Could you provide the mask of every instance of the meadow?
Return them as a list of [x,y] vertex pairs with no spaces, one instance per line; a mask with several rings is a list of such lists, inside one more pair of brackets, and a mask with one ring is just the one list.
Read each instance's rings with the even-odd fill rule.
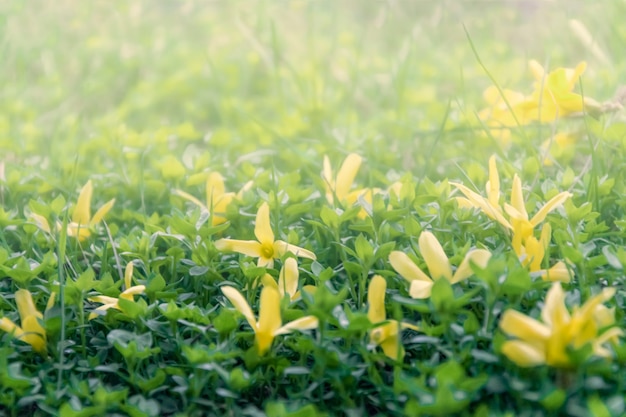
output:
[[0,416],[348,416],[553,416],[606,417],[626,415],[626,111],[626,63],[624,58],[626,2],[506,1],[217,1],[55,2],[10,0],[0,3],[0,384]]

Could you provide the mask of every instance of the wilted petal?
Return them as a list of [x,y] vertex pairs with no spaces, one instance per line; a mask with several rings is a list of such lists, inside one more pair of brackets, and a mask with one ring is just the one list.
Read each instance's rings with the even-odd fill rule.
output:
[[335,193],[340,203],[346,197],[352,185],[362,162],[362,158],[358,155],[354,153],[350,153],[345,159],[337,175],[335,186]]
[[530,221],[533,226],[535,226],[542,222],[546,217],[548,213],[549,213],[563,203],[573,195],[568,192],[561,192],[547,202],[533,217]]
[[410,281],[418,280],[426,282],[432,282],[431,278],[426,275],[405,253],[398,251],[392,251],[389,256],[389,261],[393,268],[405,279]]
[[546,361],[545,353],[538,348],[530,344],[520,341],[507,341],[502,344],[501,352],[520,367],[531,367],[544,364]]
[[233,252],[237,252],[249,256],[253,257],[257,257],[261,256],[261,243],[254,241],[249,241],[230,239],[221,239],[214,242],[215,248],[221,251]]
[[89,180],[83,187],[80,192],[78,197],[77,202],[72,215],[72,221],[78,224],[85,226],[89,225],[91,217],[90,212],[90,205],[92,196],[93,188],[91,180]]
[[507,310],[503,314],[499,324],[501,330],[511,336],[513,336],[529,342],[534,341],[544,342],[550,336],[551,332],[549,327],[538,321],[515,310]]
[[451,265],[441,245],[434,235],[431,232],[425,231],[421,233],[418,241],[418,245],[422,255],[428,267],[431,276],[433,280],[441,278],[452,279]]
[[433,283],[432,281],[427,281],[415,280],[411,282],[409,292],[410,296],[415,299],[425,299],[430,297],[432,289]]
[[287,258],[280,272],[279,276],[278,285],[278,289],[281,295],[288,294],[291,300],[297,291],[299,275],[298,265],[296,260],[293,258]]
[[249,324],[256,333],[257,330],[257,324],[252,311],[248,303],[238,290],[232,287],[228,286],[222,286],[220,288],[222,292],[230,301],[233,305],[246,319]]
[[275,336],[287,334],[292,332],[295,330],[308,330],[317,328],[319,325],[319,321],[317,317],[311,316],[306,316],[299,319],[293,321],[281,327],[274,332]]
[[374,324],[385,321],[386,317],[385,306],[385,301],[386,281],[381,275],[375,275],[370,282],[368,289],[368,319]]
[[115,199],[112,199],[99,208],[91,220],[91,225],[93,225],[98,224],[111,209],[115,203]]
[[489,251],[482,249],[477,249],[467,253],[467,254],[457,269],[450,283],[456,283],[461,281],[467,278],[473,274],[471,267],[471,263],[473,263],[482,269],[486,267],[491,256],[491,254]]
[[282,257],[288,253],[292,253],[298,257],[302,257],[314,260],[316,259],[316,255],[312,252],[306,249],[293,245],[287,243],[281,240],[274,241],[274,249],[277,254],[276,257]]

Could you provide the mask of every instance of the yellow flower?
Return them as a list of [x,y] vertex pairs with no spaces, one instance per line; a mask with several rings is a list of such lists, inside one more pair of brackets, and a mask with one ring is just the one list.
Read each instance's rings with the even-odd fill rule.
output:
[[517,255],[524,266],[528,266],[530,272],[538,272],[543,280],[550,281],[570,282],[570,274],[564,262],[560,261],[550,268],[546,270],[542,269],[542,263],[551,238],[551,225],[545,224],[542,228],[541,235],[539,240],[532,236],[528,237],[520,247],[520,251]]
[[217,249],[223,251],[234,251],[249,256],[258,257],[258,266],[266,266],[271,268],[275,259],[279,258],[290,252],[297,256],[315,260],[316,257],[314,253],[303,248],[289,244],[281,240],[276,240],[270,224],[269,205],[265,201],[259,208],[257,213],[254,233],[258,241],[248,241],[229,239],[220,239],[214,243]]
[[579,63],[574,69],[558,68],[547,74],[543,67],[536,60],[530,60],[529,66],[536,80],[533,92],[527,101],[519,106],[529,120],[536,120],[540,122],[551,122],[574,113],[581,113],[587,105],[599,106],[594,100],[580,95],[572,91],[578,82],[579,78],[584,72],[586,68],[586,62]]
[[489,180],[487,184],[487,199],[459,183],[450,183],[462,192],[466,196],[457,198],[461,207],[474,207],[478,208],[491,218],[513,231],[513,239],[512,244],[516,253],[520,255],[522,246],[533,233],[534,228],[544,220],[548,214],[566,201],[572,194],[568,192],[561,192],[552,198],[530,219],[525,207],[520,178],[516,174],[513,179],[511,194],[511,204],[504,203],[504,210],[510,219],[508,221],[504,216],[499,202],[500,190],[499,176],[494,155],[489,160]]
[[[47,350],[46,343],[46,333],[39,321],[44,319],[42,313],[37,310],[33,301],[31,293],[27,290],[21,289],[15,292],[15,298],[21,322],[21,327],[17,325],[11,320],[6,317],[0,318],[0,329],[31,345],[35,351],[41,354],[45,354]],[[55,293],[52,293],[48,302],[47,311],[54,303]]]
[[547,293],[545,302],[541,314],[542,322],[513,310],[507,310],[503,315],[499,325],[501,330],[507,334],[518,339],[506,341],[502,346],[502,353],[519,366],[528,367],[546,364],[555,367],[568,368],[573,366],[567,350],[578,350],[590,344],[594,356],[609,357],[611,352],[603,345],[609,341],[616,342],[618,337],[624,333],[621,329],[614,327],[607,330],[602,330],[607,326],[613,325],[615,320],[611,313],[602,303],[614,296],[615,288],[606,288],[599,294],[591,298],[581,307],[576,307],[570,315],[565,304],[565,295],[560,284],[556,281]]
[[[264,286],[269,286],[278,290],[281,298],[288,295],[291,302],[298,300],[301,296],[301,293],[298,289],[299,272],[296,259],[292,258],[287,258],[285,261],[283,266],[280,271],[279,275],[278,284],[271,275],[266,273],[261,279]],[[316,286],[306,285],[302,289],[310,294],[316,292]]]
[[523,93],[517,92],[512,90],[504,89],[501,94],[497,87],[491,85],[483,93],[483,97],[487,103],[488,107],[478,112],[478,117],[490,130],[491,135],[502,143],[506,145],[510,142],[511,133],[509,128],[529,123],[530,121],[525,118],[525,113],[518,108],[526,99]]
[[233,200],[237,200],[241,198],[242,193],[248,189],[252,183],[248,183],[236,194],[233,192],[225,192],[224,180],[221,174],[217,172],[213,172],[207,177],[206,184],[206,204],[202,202],[193,196],[181,190],[175,190],[175,193],[181,197],[195,204],[208,212],[213,214],[212,221],[213,226],[221,224],[227,221],[227,218],[223,216],[226,212],[227,208]]
[[400,323],[395,320],[386,320],[385,301],[386,282],[384,278],[379,275],[375,275],[369,285],[368,290],[368,318],[372,324],[377,326],[370,332],[370,342],[380,346],[387,357],[396,360],[404,358],[404,350],[400,342],[400,330],[408,328],[415,330],[419,330],[417,326],[406,323]]
[[418,242],[419,249],[430,272],[430,276],[426,275],[405,253],[398,251],[392,251],[389,257],[389,261],[395,270],[410,283],[409,293],[412,298],[422,299],[430,297],[434,281],[441,278],[447,279],[452,284],[462,281],[472,275],[471,261],[482,268],[486,266],[491,256],[490,252],[480,249],[469,251],[453,275],[449,260],[441,245],[432,233],[425,231],[420,234]]
[[577,140],[576,135],[565,133],[558,133],[553,136],[545,140],[540,146],[540,154],[544,157],[543,164],[546,166],[552,166],[555,159],[562,158],[568,159],[572,158],[575,152],[574,146]]
[[[83,187],[80,192],[70,222],[67,227],[67,232],[68,236],[76,237],[81,242],[91,236],[91,228],[100,222],[113,206],[115,202],[115,199],[110,200],[98,209],[92,218],[91,215],[91,201],[93,190],[92,183],[90,179]],[[46,218],[33,212],[31,216],[39,228],[48,233],[51,233],[51,228]],[[61,230],[62,224],[57,221],[57,229]]]
[[[324,156],[322,178],[325,183],[327,201],[332,205],[335,201],[335,196],[338,203],[344,203],[348,196],[351,187],[362,162],[362,158],[358,154],[351,153],[345,159],[338,173],[336,178],[334,177],[328,156]],[[355,197],[353,201],[357,201]]]
[[90,228],[99,223],[113,206],[115,202],[115,199],[110,200],[98,209],[92,218],[90,213],[91,207],[91,201],[93,190],[92,183],[90,179],[81,190],[72,216],[72,222],[68,224],[68,235],[78,238],[79,241],[83,241],[91,235]]
[[318,327],[318,319],[313,316],[306,316],[282,326],[280,308],[280,303],[281,297],[279,292],[276,288],[269,286],[264,287],[261,292],[259,311],[259,320],[257,322],[249,305],[241,293],[234,288],[229,286],[222,286],[221,291],[230,301],[233,305],[244,317],[252,328],[255,333],[256,346],[260,355],[264,355],[271,347],[274,337],[281,335],[290,333],[296,330],[306,330],[313,329]]
[[124,310],[119,306],[119,299],[125,299],[130,301],[134,301],[134,296],[145,292],[146,287],[143,285],[138,285],[132,286],[132,277],[134,269],[132,261],[126,267],[124,276],[125,290],[120,294],[118,298],[106,296],[98,296],[90,297],[89,301],[104,304],[96,309],[89,315],[89,320],[94,318],[111,308],[113,308],[122,311]]

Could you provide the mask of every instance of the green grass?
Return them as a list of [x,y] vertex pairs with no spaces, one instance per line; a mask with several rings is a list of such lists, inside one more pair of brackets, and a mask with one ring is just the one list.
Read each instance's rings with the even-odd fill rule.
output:
[[[626,351],[622,339],[608,346],[609,359],[592,355],[589,343],[569,351],[570,369],[548,366],[520,367],[501,353],[508,336],[498,327],[505,310],[514,309],[539,320],[550,286],[520,262],[507,229],[479,211],[460,208],[455,182],[485,196],[489,157],[496,154],[503,201],[509,202],[515,173],[521,178],[526,208],[531,216],[558,192],[569,191],[573,196],[546,217],[553,231],[541,268],[565,261],[572,280],[563,286],[570,311],[610,286],[617,293],[603,304],[614,309],[615,328],[624,329],[626,242],[626,123],[623,110],[513,127],[510,143],[503,143],[476,115],[487,106],[481,94],[489,86],[531,93],[534,80],[527,64],[533,58],[551,70],[587,61],[587,69],[574,91],[610,104],[623,81],[626,3],[617,0],[600,6],[558,1],[496,2],[343,1],[173,2],[4,2],[0,7],[0,315],[20,324],[15,293],[27,288],[42,313],[53,293],[56,299],[40,320],[47,337],[45,354],[6,332],[0,332],[0,415],[120,416],[202,415],[293,416],[336,415],[485,416],[616,416],[626,414]],[[267,354],[259,356],[252,329],[219,288],[228,285],[240,290],[257,315],[263,274],[278,278],[284,257],[271,268],[260,268],[253,257],[218,251],[213,243],[222,238],[254,240],[255,215],[263,202],[269,203],[274,237],[314,252],[317,260],[299,258],[299,285],[316,285],[317,292],[292,303],[281,301],[283,324],[309,314],[319,319],[318,329],[277,336]],[[456,268],[470,249],[487,249],[492,255],[485,269],[473,264],[471,278],[454,285],[438,279],[429,299],[411,299],[409,285],[388,262],[391,251],[402,251],[428,273],[419,236],[431,230]],[[386,318],[418,325],[419,329],[402,331],[403,360],[391,359],[369,341],[368,285],[377,273],[386,279]],[[364,157],[352,188],[387,188],[400,181],[400,194],[385,192],[353,207],[328,203],[322,171],[326,154],[335,173],[350,152]],[[67,233],[79,192],[88,179],[93,183],[91,214],[114,197],[116,205],[82,242]],[[178,189],[206,202],[205,183],[210,172],[222,174],[227,192],[243,192],[226,210],[227,223],[216,224],[212,215],[181,198]],[[90,320],[90,315],[101,303],[88,300],[97,296],[118,297],[124,288],[124,270],[134,264],[133,285],[145,285],[145,292]],[[577,18],[588,28],[606,61],[582,44],[568,23]],[[544,141],[559,132],[571,132],[576,140],[562,147],[541,148]],[[48,220],[50,234],[38,226],[34,213]],[[542,163],[549,153],[553,164]]]

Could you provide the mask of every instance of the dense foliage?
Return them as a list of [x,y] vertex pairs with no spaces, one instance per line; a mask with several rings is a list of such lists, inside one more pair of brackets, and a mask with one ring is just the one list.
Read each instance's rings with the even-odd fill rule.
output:
[[491,10],[463,2],[260,1],[256,2],[66,2],[6,2],[0,5],[2,51],[0,127],[0,415],[129,416],[193,415],[302,416],[330,415],[613,416],[626,414],[625,392],[626,140],[623,83],[626,2],[607,2],[604,6],[535,1],[490,3]]

